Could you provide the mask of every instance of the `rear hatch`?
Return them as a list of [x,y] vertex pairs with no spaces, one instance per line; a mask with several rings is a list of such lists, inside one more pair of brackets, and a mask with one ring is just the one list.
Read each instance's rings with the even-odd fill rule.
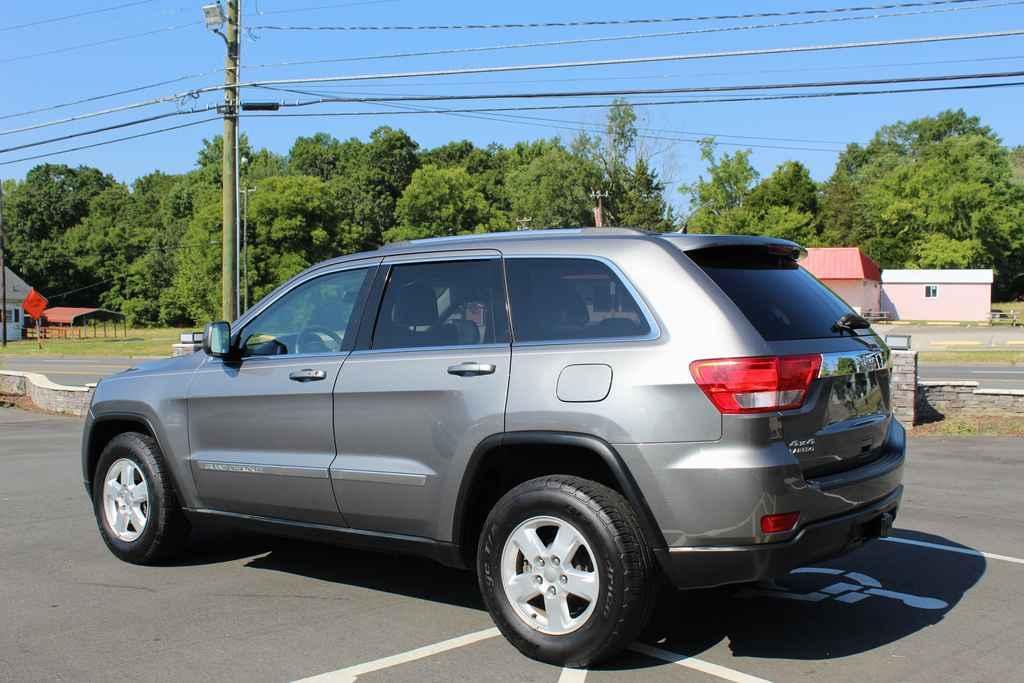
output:
[[783,437],[808,477],[822,476],[861,466],[881,456],[891,417],[889,350],[870,329],[851,329],[836,322],[857,318],[850,306],[798,264],[795,245],[783,243],[772,245],[731,245],[685,251],[687,255],[718,285],[767,342],[772,355],[784,357],[821,354],[821,368],[810,384],[801,407],[771,414],[780,415]]

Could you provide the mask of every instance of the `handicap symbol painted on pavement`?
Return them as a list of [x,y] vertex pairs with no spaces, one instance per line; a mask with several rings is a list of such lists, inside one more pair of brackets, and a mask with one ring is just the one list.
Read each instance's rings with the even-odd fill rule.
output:
[[792,592],[780,587],[744,589],[736,595],[741,598],[760,597],[768,597],[809,602],[820,602],[831,599],[846,604],[854,604],[873,596],[896,600],[909,607],[927,610],[939,610],[948,608],[948,603],[942,600],[884,589],[878,580],[862,573],[829,568],[803,567],[789,573],[794,574],[826,575],[839,579],[822,589],[806,593]]

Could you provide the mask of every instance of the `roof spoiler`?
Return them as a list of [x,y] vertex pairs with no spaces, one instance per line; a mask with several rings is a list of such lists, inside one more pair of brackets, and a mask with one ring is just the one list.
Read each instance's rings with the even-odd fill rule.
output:
[[716,248],[730,248],[763,249],[773,254],[781,256],[787,256],[795,260],[799,260],[807,256],[807,250],[802,246],[792,241],[776,238],[756,236],[728,235],[711,235],[669,233],[660,236],[681,250],[685,252]]

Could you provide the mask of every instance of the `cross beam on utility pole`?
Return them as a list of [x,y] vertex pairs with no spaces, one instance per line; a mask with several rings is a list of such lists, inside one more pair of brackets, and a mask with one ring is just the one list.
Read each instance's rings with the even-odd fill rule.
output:
[[608,191],[592,190],[589,196],[596,201],[596,205],[594,209],[595,227],[599,228],[603,227],[603,200],[609,197]]

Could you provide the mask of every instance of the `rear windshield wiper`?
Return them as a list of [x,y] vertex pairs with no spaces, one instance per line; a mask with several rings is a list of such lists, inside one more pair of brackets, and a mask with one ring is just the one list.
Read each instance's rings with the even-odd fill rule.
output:
[[846,332],[853,334],[855,330],[862,329],[870,329],[870,323],[861,316],[854,313],[847,313],[840,317],[832,326],[833,331],[841,333]]

